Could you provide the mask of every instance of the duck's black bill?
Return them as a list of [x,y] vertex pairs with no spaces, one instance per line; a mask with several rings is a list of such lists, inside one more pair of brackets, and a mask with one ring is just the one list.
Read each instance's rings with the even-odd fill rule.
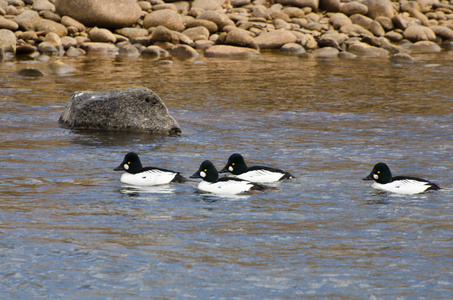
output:
[[229,166],[225,166],[224,168],[219,171],[219,173],[225,173],[229,172],[228,167]]
[[189,178],[202,178],[199,173],[198,170],[197,172],[190,176]]
[[120,165],[112,170],[116,171],[123,171],[124,170],[122,165]]
[[373,175],[371,172],[367,177],[361,179],[364,180],[374,180]]

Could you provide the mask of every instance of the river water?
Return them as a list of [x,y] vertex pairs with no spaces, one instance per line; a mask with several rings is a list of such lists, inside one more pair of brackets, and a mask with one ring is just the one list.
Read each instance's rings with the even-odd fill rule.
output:
[[[453,53],[415,56],[416,62],[410,65],[396,65],[383,58],[333,59],[304,59],[264,52],[258,60],[200,58],[193,62],[175,61],[172,65],[157,63],[151,59],[122,60],[110,57],[87,56],[61,59],[76,70],[66,74],[54,74],[44,62],[24,61],[0,63],[0,258],[0,297],[22,299],[53,298],[280,299],[312,298],[375,299],[415,298],[444,299],[453,295]],[[113,90],[139,86],[148,87],[160,96],[182,128],[183,135],[175,137],[154,137],[146,135],[97,132],[72,132],[59,126],[58,120],[72,92]],[[279,167],[296,175],[296,179],[276,184],[282,191],[247,196],[227,197],[203,195],[196,192],[197,182],[139,189],[124,188],[119,181],[120,173],[112,171],[129,151],[138,152],[144,164],[176,170],[188,177],[196,171],[203,160],[210,159],[218,169],[224,166],[230,154],[240,152],[248,163]],[[416,175],[435,182],[446,189],[418,195],[379,194],[370,188],[371,181],[361,181],[378,161],[386,162],[395,175]],[[40,68],[47,75],[40,77],[27,77],[17,74],[24,67]]]

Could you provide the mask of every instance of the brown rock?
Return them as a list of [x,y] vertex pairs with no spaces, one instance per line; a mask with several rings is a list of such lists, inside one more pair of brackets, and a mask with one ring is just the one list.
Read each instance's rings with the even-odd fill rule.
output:
[[81,23],[74,19],[68,16],[63,16],[61,19],[61,23],[67,27],[72,26],[76,28],[77,28],[78,32],[82,32],[86,31],[86,27]]
[[218,26],[219,31],[223,31],[223,27],[230,25],[235,26],[234,22],[226,15],[216,11],[205,11],[198,16],[197,19],[201,19],[208,20],[214,23]]
[[41,19],[36,25],[35,30],[38,31],[42,31],[47,33],[52,32],[53,32],[57,34],[61,37],[67,35],[68,32],[66,27],[63,25],[59,23],[49,20],[45,19]]
[[277,30],[269,32],[265,32],[255,38],[255,41],[258,45],[260,49],[280,49],[284,44],[291,43],[295,43],[297,40],[296,36],[289,31],[285,30]]
[[257,49],[259,48],[258,45],[253,37],[252,38],[248,32],[248,31],[236,28],[227,33],[225,40],[225,44],[235,46],[250,48]]
[[373,34],[369,31],[358,25],[354,24],[349,24],[351,25],[345,25],[341,27],[339,31],[348,35],[351,37],[364,35],[367,36],[372,36]]
[[96,26],[100,27],[113,29],[127,27],[132,25],[138,21],[141,16],[142,10],[135,0],[64,0],[57,0],[55,4],[57,13],[62,16],[69,16],[87,26],[92,27]]
[[16,38],[15,34],[11,31],[6,29],[0,29],[0,57],[3,56],[3,53],[8,52],[16,53]]
[[440,46],[433,42],[429,41],[418,41],[410,46],[409,49],[412,53],[433,53],[440,52],[441,50]]
[[338,55],[339,54],[339,50],[335,48],[329,47],[323,47],[325,48],[320,48],[313,51],[313,56],[319,58],[325,58],[334,57]]
[[201,9],[205,11],[210,10],[220,10],[224,4],[226,2],[223,0],[194,0],[192,3],[192,7],[195,8]]
[[180,60],[185,60],[198,58],[199,54],[196,50],[191,47],[187,45],[176,45],[171,51],[171,55],[176,58]]
[[429,28],[438,36],[445,40],[453,39],[453,30],[445,26],[433,26]]
[[206,57],[258,57],[260,54],[258,50],[249,48],[240,47],[225,45],[215,45],[205,50],[205,53],[204,53]]
[[319,5],[321,9],[330,12],[340,12],[341,8],[341,5],[340,0],[320,0],[320,1]]
[[115,45],[107,43],[93,42],[88,42],[81,44],[82,49],[86,50],[89,53],[112,53],[116,54],[118,52],[118,48]]
[[341,12],[348,16],[350,16],[356,14],[366,15],[368,11],[368,7],[365,5],[361,3],[353,1],[354,2],[347,2],[342,4],[341,7]]
[[284,5],[298,7],[303,7],[301,8],[309,7],[314,10],[318,9],[319,7],[319,0],[275,0],[275,3],[278,3]]
[[390,18],[391,18],[395,15],[395,11],[393,6],[390,0],[364,0],[364,4],[366,4],[368,8],[368,12],[367,14],[370,18],[374,19],[379,16],[384,16]]
[[162,10],[154,11],[151,13],[146,15],[144,19],[143,24],[144,28],[148,28],[162,26],[166,27],[168,29],[176,31],[181,32],[185,29],[184,21],[183,17],[176,12],[172,10],[168,9],[164,9]]
[[92,42],[109,43],[115,43],[116,41],[116,37],[107,29],[94,27],[89,33],[89,37]]
[[329,20],[332,24],[335,29],[338,29],[345,25],[352,24],[352,21],[343,13],[335,13],[330,16]]
[[436,37],[435,33],[429,28],[424,26],[418,25],[414,25],[416,26],[409,26],[403,33],[404,37],[412,42],[423,41],[434,41]]
[[386,56],[390,53],[387,50],[379,48],[360,42],[356,42],[349,46],[348,51],[353,52],[351,53],[363,56],[368,56],[375,57]]
[[211,21],[202,19],[189,19],[191,20],[186,20],[186,28],[189,28],[201,26],[205,27],[211,34],[215,33],[218,31],[218,27],[217,24]]
[[7,19],[3,17],[0,17],[0,29],[7,29],[12,31],[16,31],[19,27],[19,25],[15,22],[11,20]]
[[203,39],[208,39],[210,35],[209,31],[206,27],[202,26],[196,26],[198,27],[194,27],[186,29],[183,33],[184,34],[193,40],[200,39],[198,38],[203,37]]

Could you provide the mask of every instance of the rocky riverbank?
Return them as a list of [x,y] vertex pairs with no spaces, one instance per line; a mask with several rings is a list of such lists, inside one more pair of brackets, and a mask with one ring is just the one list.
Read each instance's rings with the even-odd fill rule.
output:
[[93,53],[127,57],[145,55],[161,58],[192,59],[201,55],[214,57],[225,56],[235,56],[252,57],[259,56],[261,51],[272,49],[288,54],[319,57],[338,56],[346,58],[358,55],[375,56],[387,56],[402,62],[411,61],[410,53],[427,53],[453,49],[453,1],[431,0],[419,0],[415,1],[365,0],[219,0],[172,1],[154,0],[140,1],[130,0],[0,0],[0,55],[3,60],[13,60],[18,56],[75,56]]

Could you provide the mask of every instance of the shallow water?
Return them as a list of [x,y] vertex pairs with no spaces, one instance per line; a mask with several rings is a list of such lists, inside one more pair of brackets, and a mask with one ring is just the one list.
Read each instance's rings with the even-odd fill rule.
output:
[[[1,155],[0,192],[0,290],[5,298],[161,298],[268,299],[323,298],[414,298],[445,299],[453,295],[453,178],[453,137],[453,56],[451,52],[435,55],[420,55],[413,65],[394,65],[383,59],[317,60],[263,53],[259,60],[200,59],[195,62],[175,61],[173,65],[160,65],[149,59],[123,60],[88,56],[61,60],[77,70],[65,75],[56,75],[42,63],[27,61],[0,64],[0,151]],[[160,96],[183,129],[183,135],[178,137],[153,137],[145,135],[96,132],[72,132],[59,126],[57,122],[72,92],[87,90],[96,91],[137,87],[148,87]],[[129,150],[137,152],[145,164],[181,171],[187,177],[194,173],[205,158],[221,169],[232,152],[242,153],[249,164],[277,166],[298,176],[295,180],[275,184],[282,191],[248,196],[227,197],[203,195],[196,192],[196,182],[138,189],[121,186],[120,173],[113,171]],[[416,175],[433,181],[447,189],[419,195],[393,195],[377,193],[362,179],[378,161],[387,162],[395,175]],[[20,76],[17,72],[26,66],[44,70],[46,77],[33,78]]]

